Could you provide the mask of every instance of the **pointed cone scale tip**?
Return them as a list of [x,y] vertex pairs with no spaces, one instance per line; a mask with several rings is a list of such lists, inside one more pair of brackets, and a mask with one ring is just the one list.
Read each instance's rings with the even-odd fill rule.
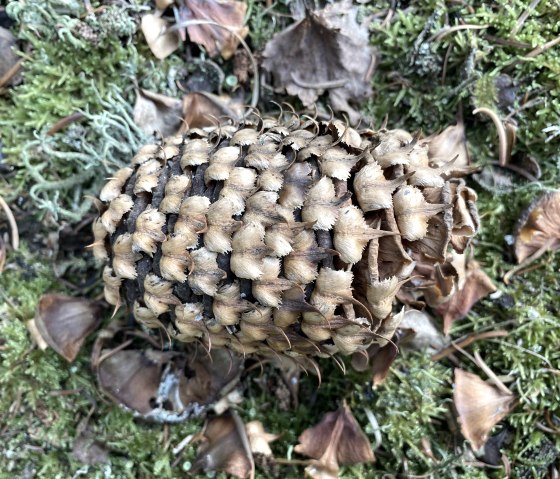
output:
[[72,362],[76,358],[85,339],[91,333],[99,326],[103,318],[100,304],[90,300],[57,294],[46,294],[40,298],[35,318],[35,324],[44,341],[68,361]]

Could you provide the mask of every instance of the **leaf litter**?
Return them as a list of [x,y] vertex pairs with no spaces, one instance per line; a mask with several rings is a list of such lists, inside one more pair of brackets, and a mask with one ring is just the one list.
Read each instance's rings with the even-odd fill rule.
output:
[[343,1],[314,12],[310,12],[301,20],[291,25],[277,34],[267,43],[263,53],[263,68],[272,74],[274,87],[300,99],[305,106],[312,106],[324,92],[328,92],[330,103],[334,111],[347,113],[352,123],[357,123],[361,116],[351,105],[367,98],[371,93],[370,81],[377,61],[376,51],[368,44],[368,31],[367,22],[358,23],[357,18],[358,8],[352,6],[350,1]]

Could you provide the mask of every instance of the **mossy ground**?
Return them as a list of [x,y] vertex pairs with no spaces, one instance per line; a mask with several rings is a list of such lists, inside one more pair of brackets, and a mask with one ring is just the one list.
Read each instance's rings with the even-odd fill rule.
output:
[[[68,365],[51,350],[44,352],[33,349],[24,321],[33,317],[37,299],[47,291],[73,292],[56,274],[64,261],[66,280],[85,288],[79,274],[91,265],[81,252],[54,253],[40,236],[80,218],[89,206],[83,195],[95,192],[103,176],[130,155],[143,138],[130,119],[135,83],[165,94],[178,95],[174,81],[188,66],[179,54],[161,62],[153,59],[136,30],[139,15],[147,8],[141,2],[111,6],[93,15],[85,15],[84,2],[69,0],[9,1],[7,9],[17,22],[12,27],[26,46],[24,82],[0,96],[0,122],[3,156],[14,171],[0,179],[1,195],[14,203],[24,224],[41,221],[40,235],[25,237],[19,252],[10,252],[0,281],[0,477],[162,477],[183,477],[195,451],[190,447],[177,461],[171,450],[183,437],[199,429],[202,419],[170,427],[139,422],[128,413],[105,401],[96,391],[87,353],[88,343],[76,363]],[[542,167],[541,181],[532,183],[512,174],[507,189],[472,182],[479,195],[482,229],[474,244],[475,256],[503,294],[483,301],[450,331],[452,338],[486,330],[506,329],[508,336],[472,345],[496,374],[509,377],[508,384],[520,403],[498,429],[508,430],[508,439],[501,448],[511,463],[513,477],[544,478],[560,447],[560,435],[549,433],[546,418],[560,415],[560,340],[558,254],[550,253],[540,259],[538,269],[514,278],[508,287],[500,279],[514,264],[508,240],[523,209],[544,191],[558,188],[560,161],[558,145],[560,126],[560,50],[558,46],[534,55],[534,50],[560,35],[560,4],[542,1],[519,29],[516,22],[529,7],[525,1],[474,2],[394,2],[393,18],[385,23],[392,2],[377,2],[360,7],[363,18],[372,17],[371,41],[381,53],[381,62],[373,81],[374,95],[361,109],[379,125],[386,115],[391,126],[434,132],[453,122],[462,112],[474,161],[487,167],[497,160],[497,139],[493,125],[483,117],[471,115],[474,108],[484,106],[494,109],[503,118],[510,114],[518,126],[514,157],[530,156]],[[315,377],[303,377],[299,408],[284,412],[259,383],[259,376],[245,378],[246,398],[239,412],[244,419],[260,419],[268,430],[283,435],[273,446],[277,457],[291,457],[298,434],[346,398],[362,425],[368,424],[364,408],[370,408],[381,427],[382,443],[376,464],[342,469],[344,478],[420,475],[427,477],[503,477],[504,469],[482,469],[466,465],[462,442],[452,428],[452,364],[446,360],[435,364],[425,353],[402,351],[385,383],[372,392],[367,375],[348,372],[345,376],[331,363],[322,363],[324,381],[318,389]],[[250,0],[247,18],[253,47],[257,51],[273,33],[286,25],[286,0],[267,7],[263,1]],[[111,451],[109,464],[85,467],[70,456],[80,423],[89,416],[88,429]],[[50,137],[45,133],[56,121],[80,110],[85,119]],[[282,468],[281,477],[301,477],[301,469]],[[436,461],[427,457],[420,444],[428,439]],[[482,375],[470,361],[459,357],[462,367]],[[100,283],[90,282],[86,289],[96,295]],[[467,25],[444,34],[446,26]],[[370,425],[365,430],[374,442]],[[263,377],[273,374],[265,367]]]

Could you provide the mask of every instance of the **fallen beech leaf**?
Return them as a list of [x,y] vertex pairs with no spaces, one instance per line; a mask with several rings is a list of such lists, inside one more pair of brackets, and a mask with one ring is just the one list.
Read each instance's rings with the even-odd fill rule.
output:
[[398,329],[412,332],[405,337],[400,344],[403,347],[407,347],[419,350],[428,350],[428,352],[433,352],[442,348],[446,342],[444,338],[434,325],[431,317],[425,312],[413,309],[405,312]]
[[[354,369],[358,371],[363,371],[370,370],[372,377],[372,385],[374,388],[382,384],[388,375],[391,366],[398,354],[398,349],[395,342],[389,342],[382,347],[378,343],[373,344],[364,352],[357,352],[353,354],[351,362]],[[395,336],[395,341],[398,341],[398,336]]]
[[249,440],[252,453],[256,454],[260,454],[268,456],[272,456],[272,451],[270,448],[269,443],[274,441],[280,436],[266,432],[263,425],[260,421],[251,421],[245,425],[246,432]]
[[344,111],[348,114],[352,123],[357,122],[360,116],[348,103],[364,100],[371,92],[370,79],[374,69],[376,56],[373,49],[368,45],[367,21],[360,25],[356,22],[357,8],[351,6],[351,2],[340,2],[325,9],[312,13],[274,36],[267,44],[263,53],[263,67],[272,74],[275,87],[286,90],[288,94],[298,96],[306,107],[312,105],[324,91],[328,91],[330,103],[335,111]]
[[224,117],[230,118],[235,121],[241,118],[242,112],[242,105],[236,104],[226,97],[221,97],[205,92],[193,92],[184,96],[182,105],[183,117],[183,124],[180,131],[184,132],[191,128],[202,128],[208,126],[212,126],[223,121]]
[[512,394],[508,394],[496,387],[483,381],[479,376],[456,368],[453,396],[463,436],[470,442],[474,450],[479,450],[485,443],[492,428],[512,411],[515,399]]
[[141,28],[147,43],[154,56],[161,60],[172,54],[179,47],[179,38],[177,32],[173,31],[168,31],[169,26],[166,20],[153,14],[147,14],[142,17],[141,24]]
[[464,318],[469,312],[474,304],[496,290],[495,286],[476,261],[470,260],[467,266],[466,278],[463,285],[452,294],[449,300],[436,306],[436,311],[443,316],[443,331],[446,336],[451,326],[455,320]]
[[535,259],[543,253],[547,251],[553,251],[560,248],[560,192],[553,192],[544,195],[532,203],[524,213],[521,218],[515,236],[515,253],[519,264],[531,256]]
[[250,456],[251,452],[247,450],[247,437],[242,425],[235,418],[231,412],[211,419],[204,430],[204,437],[206,441],[200,448],[189,472],[193,474],[202,471],[208,472],[213,471],[221,471],[242,478],[249,476],[254,469],[254,465]]
[[[20,58],[16,55],[15,50],[17,47],[17,41],[13,34],[8,30],[0,26],[0,79],[2,77],[15,67]],[[21,73],[17,73],[9,79],[6,84],[9,85],[15,85],[21,81]],[[0,85],[1,87],[6,85]]]
[[181,126],[182,114],[182,104],[181,100],[152,92],[141,88],[137,93],[136,101],[134,107],[134,122],[145,132],[150,135],[156,133],[164,137],[171,136],[177,132]]
[[69,362],[75,359],[86,337],[98,327],[102,320],[101,307],[99,303],[81,298],[76,298],[58,294],[46,294],[40,298],[35,317],[33,321],[37,329],[44,341]]
[[462,120],[459,120],[456,125],[448,127],[440,133],[429,137],[425,140],[428,144],[428,155],[431,161],[438,165],[443,164],[455,159],[452,169],[453,171],[468,167],[470,163],[466,140],[464,124]]
[[339,464],[355,464],[365,462],[373,462],[375,458],[369,442],[346,403],[343,403],[337,411],[325,414],[320,423],[315,426],[305,430],[299,437],[299,443],[294,450],[299,453],[317,460],[305,469],[308,475],[314,478],[336,478],[338,474]]
[[[249,29],[243,25],[247,6],[243,1],[225,0],[185,0],[187,12],[184,20],[204,20],[211,21],[229,28],[243,38],[247,35]],[[220,53],[223,58],[227,60],[233,55],[239,43],[239,39],[227,29],[212,25],[188,25],[187,29],[190,40],[203,46],[211,57]]]
[[96,372],[100,389],[115,402],[128,408],[144,418],[160,422],[177,422],[192,416],[198,416],[220,397],[225,390],[231,389],[238,379],[241,361],[236,355],[224,350],[212,350],[209,356],[196,347],[189,348],[183,352],[161,352],[146,347],[143,351],[132,349],[128,350],[106,349],[107,344],[122,328],[114,326],[100,332],[92,353],[92,363]]

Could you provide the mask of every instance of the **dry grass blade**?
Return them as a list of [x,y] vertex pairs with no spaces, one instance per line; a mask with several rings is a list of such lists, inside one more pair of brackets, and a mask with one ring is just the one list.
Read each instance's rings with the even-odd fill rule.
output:
[[4,211],[7,217],[10,226],[11,232],[12,246],[14,250],[17,250],[19,246],[19,233],[16,221],[14,216],[9,206],[0,195],[0,206]]

